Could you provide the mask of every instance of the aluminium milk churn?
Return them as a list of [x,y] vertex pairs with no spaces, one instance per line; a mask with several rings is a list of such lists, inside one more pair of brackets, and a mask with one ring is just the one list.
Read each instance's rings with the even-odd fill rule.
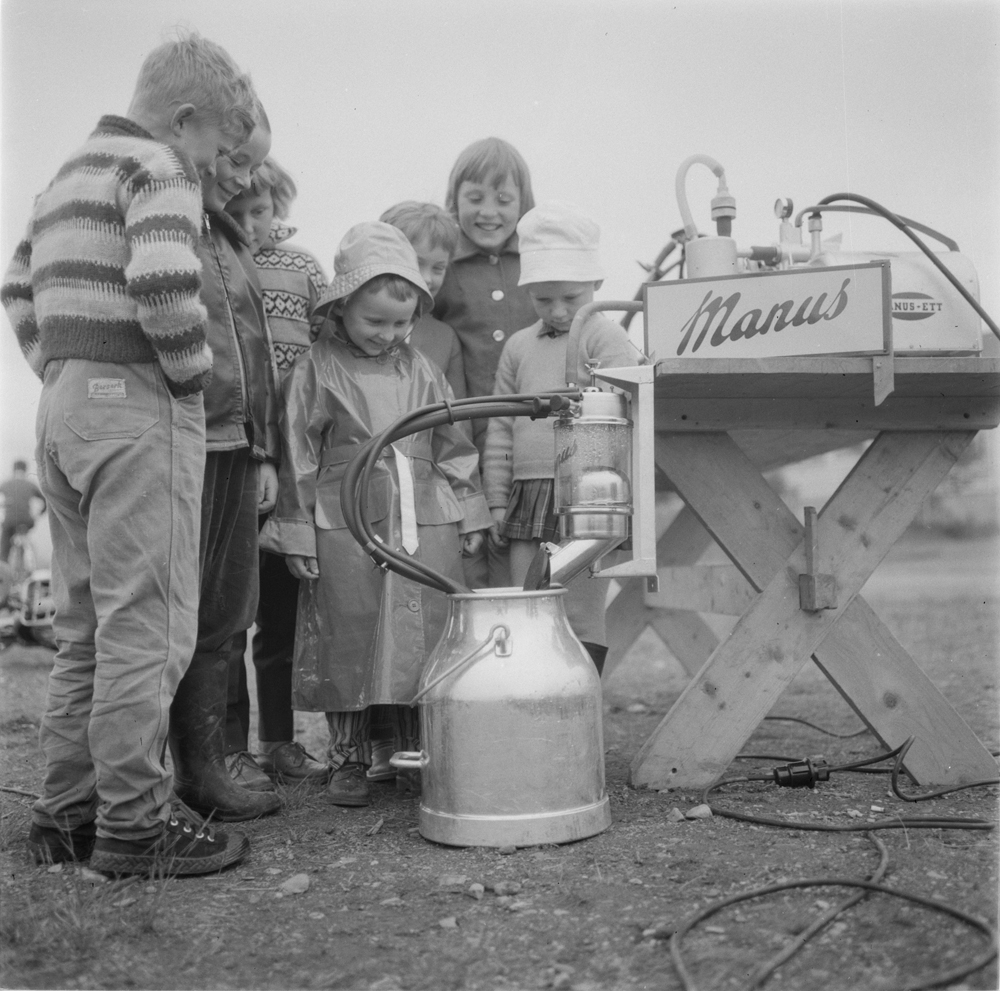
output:
[[565,588],[541,590],[491,589],[450,595],[447,626],[424,671],[416,698],[420,711],[422,751],[395,754],[391,762],[398,767],[419,767],[423,775],[418,831],[427,839],[455,846],[526,846],[573,841],[599,833],[611,825],[609,801],[605,791],[601,683],[590,657],[569,626],[563,603]]

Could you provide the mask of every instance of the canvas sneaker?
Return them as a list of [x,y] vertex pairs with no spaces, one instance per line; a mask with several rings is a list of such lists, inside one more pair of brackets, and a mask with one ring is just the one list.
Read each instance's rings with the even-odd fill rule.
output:
[[175,809],[159,835],[137,840],[97,837],[90,861],[91,869],[110,875],[148,875],[175,876],[214,873],[243,860],[249,852],[250,844],[246,835],[238,831],[223,832],[211,827],[193,812],[185,808]]

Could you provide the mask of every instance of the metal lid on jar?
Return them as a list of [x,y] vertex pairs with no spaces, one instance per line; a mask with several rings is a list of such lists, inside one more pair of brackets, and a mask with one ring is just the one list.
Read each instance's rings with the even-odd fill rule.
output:
[[604,391],[590,387],[582,389],[582,398],[580,406],[581,416],[605,419],[627,419],[628,410],[626,397],[622,394],[609,391]]

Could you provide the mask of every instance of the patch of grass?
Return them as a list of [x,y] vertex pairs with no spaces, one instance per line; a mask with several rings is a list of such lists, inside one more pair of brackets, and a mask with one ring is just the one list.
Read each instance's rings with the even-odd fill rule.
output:
[[[25,884],[5,895],[0,913],[0,940],[7,948],[7,962],[16,961],[22,977],[54,965],[84,967],[91,963],[115,958],[110,947],[141,940],[157,932],[156,925],[173,879],[164,876],[114,881],[102,879],[79,865],[61,865],[61,870],[38,868]],[[8,973],[4,986],[17,986],[8,983],[13,975]]]

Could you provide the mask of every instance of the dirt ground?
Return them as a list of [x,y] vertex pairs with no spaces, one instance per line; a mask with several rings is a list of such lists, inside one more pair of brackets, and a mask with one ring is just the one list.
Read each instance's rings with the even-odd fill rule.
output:
[[[602,835],[572,844],[516,850],[447,848],[427,842],[417,833],[418,799],[398,799],[390,786],[379,786],[368,809],[340,809],[325,803],[322,791],[286,791],[284,813],[245,826],[254,846],[248,862],[218,876],[170,881],[103,882],[81,870],[35,868],[24,850],[31,800],[5,790],[0,844],[3,986],[7,988],[316,988],[392,991],[399,989],[675,989],[683,986],[670,956],[669,935],[693,914],[737,893],[802,878],[867,878],[880,862],[876,838],[889,855],[884,884],[975,915],[996,931],[998,833],[969,830],[884,830],[868,833],[803,832],[744,823],[721,817],[674,821],[701,801],[698,793],[633,791],[626,785],[629,762],[684,687],[683,671],[649,631],[604,684],[606,769],[613,823]],[[906,538],[877,571],[863,594],[991,752],[999,748],[997,664],[1000,653],[1000,545],[996,539],[960,542]],[[982,954],[990,941],[952,916],[877,894],[841,914],[765,984],[768,989],[911,989]],[[752,987],[752,974],[824,911],[855,893],[845,888],[791,889],[733,906],[708,917],[683,940],[683,963],[702,990]],[[807,822],[882,822],[898,813],[997,818],[997,786],[978,788],[914,806],[896,799],[885,776],[841,773],[812,791],[753,784],[733,785],[711,796],[712,804]],[[0,714],[4,788],[38,791],[41,765],[35,741],[51,653],[41,648],[14,647],[0,653]],[[880,752],[871,734],[837,739],[795,722],[763,722],[744,751],[793,757],[820,754],[838,764]],[[796,678],[771,715],[796,716],[843,735],[861,727],[857,717],[811,663]],[[947,988],[996,989],[999,981],[995,961]],[[323,750],[320,722],[302,716],[302,734],[314,752]],[[779,760],[734,763],[730,777],[773,767]]]

